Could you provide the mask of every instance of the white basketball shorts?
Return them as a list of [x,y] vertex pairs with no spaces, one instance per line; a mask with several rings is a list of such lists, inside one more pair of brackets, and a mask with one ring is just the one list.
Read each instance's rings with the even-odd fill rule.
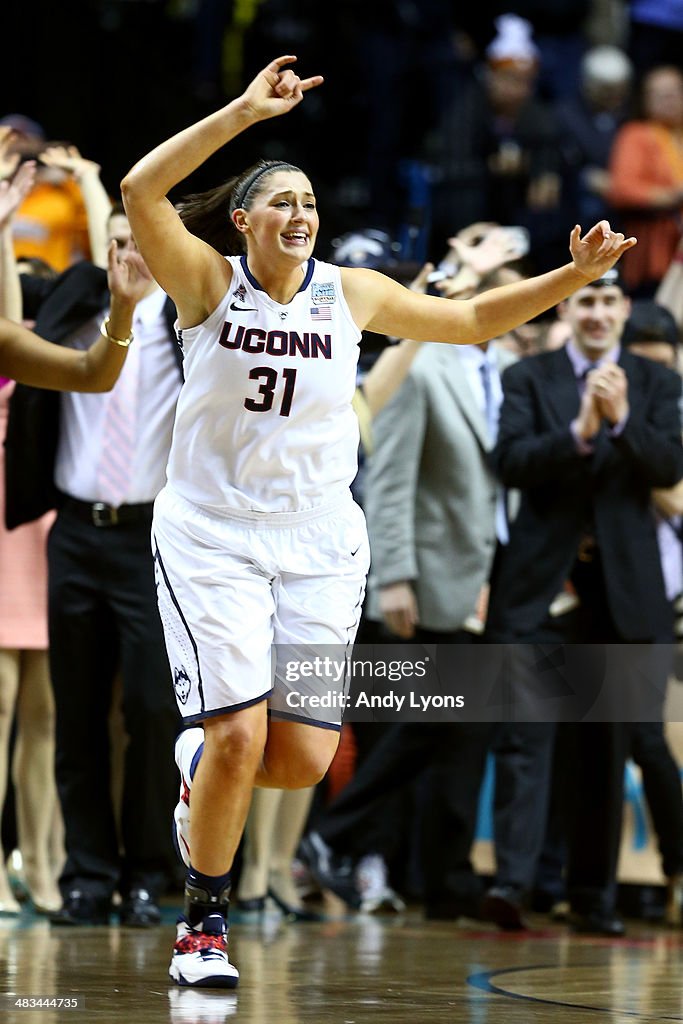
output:
[[[364,513],[350,496],[332,507],[297,513],[214,513],[189,502],[165,486],[155,501],[152,535],[158,602],[178,706],[186,724],[234,711],[267,699],[271,717],[340,729],[343,703],[333,695],[348,683],[337,665],[321,669],[325,654],[349,655],[358,628],[369,565],[369,548]],[[303,667],[300,673],[291,668],[298,659]]]

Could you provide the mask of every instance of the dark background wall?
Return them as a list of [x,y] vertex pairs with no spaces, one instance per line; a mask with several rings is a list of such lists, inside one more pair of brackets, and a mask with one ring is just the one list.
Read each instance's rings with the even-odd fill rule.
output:
[[[6,0],[2,16],[3,55],[0,64],[0,115],[21,112],[41,122],[49,139],[70,142],[101,165],[103,182],[113,199],[118,197],[120,179],[135,160],[164,138],[225,103],[274,55],[296,53],[301,74],[322,73],[327,81],[290,115],[257,125],[220,152],[180,187],[179,194],[216,184],[263,156],[284,157],[302,166],[313,180],[323,217],[318,252],[323,257],[333,236],[355,229],[382,226],[395,235],[399,222],[421,215],[411,206],[410,185],[401,176],[399,161],[418,158],[424,138],[444,105],[463,88],[493,35],[496,15],[512,10],[532,20],[537,37],[566,38],[584,31],[591,12],[607,6],[628,10],[626,0],[480,0],[474,5],[458,0]],[[568,83],[574,73],[565,58],[560,80]]]
[[[213,185],[262,156],[285,155],[312,175],[323,202],[355,155],[334,141],[344,129],[334,111],[339,87],[353,92],[346,77],[351,62],[345,57],[340,75],[339,59],[328,46],[316,46],[306,7],[325,7],[296,0],[288,5],[239,2],[248,23],[235,28],[232,0],[59,0],[10,0],[3,14],[4,53],[0,70],[0,115],[21,112],[43,125],[48,139],[68,141],[102,166],[102,180],[113,198],[118,195],[120,179],[133,162],[159,141],[228,101],[270,58],[284,52],[297,52],[302,73],[322,73],[328,77],[322,96],[309,95],[305,103],[289,117],[255,126],[186,182],[183,192]],[[283,7],[282,13],[270,11],[266,20],[257,13],[260,7]],[[363,123],[355,127],[354,146],[362,146]],[[343,221],[333,215],[329,235]],[[332,149],[332,160],[323,160],[323,151]]]

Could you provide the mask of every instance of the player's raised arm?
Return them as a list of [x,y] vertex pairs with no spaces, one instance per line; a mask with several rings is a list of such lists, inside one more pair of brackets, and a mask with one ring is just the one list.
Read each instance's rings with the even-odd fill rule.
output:
[[182,322],[199,323],[215,306],[226,290],[230,270],[215,249],[189,232],[168,198],[170,190],[203,164],[210,156],[247,128],[263,120],[289,112],[301,102],[305,92],[322,83],[321,75],[302,79],[288,66],[297,60],[294,55],[283,55],[273,60],[258,74],[241,95],[222,108],[164,142],[145,156],[130,170],[121,183],[123,200],[136,241],[155,278],[176,303]]
[[553,307],[590,282],[599,278],[614,265],[624,252],[636,244],[636,240],[611,229],[609,222],[602,220],[582,237],[579,225],[572,230],[569,245],[572,261],[564,266],[544,274],[489,290],[470,299],[447,301],[441,297],[418,294],[377,272],[359,268],[344,268],[342,272],[345,292],[355,318],[361,328],[392,335],[407,336],[416,340],[466,344],[480,343],[498,337]]

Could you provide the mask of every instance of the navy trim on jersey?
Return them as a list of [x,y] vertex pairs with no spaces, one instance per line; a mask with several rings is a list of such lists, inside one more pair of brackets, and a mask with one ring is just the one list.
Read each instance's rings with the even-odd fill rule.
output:
[[341,725],[337,725],[333,723],[311,719],[310,717],[302,716],[277,710],[268,710],[268,717],[278,720],[292,721],[333,731],[341,731]]
[[[244,253],[240,258],[241,265],[244,273],[251,285],[259,291],[266,291],[253,275],[250,270],[247,263],[247,257]],[[304,276],[304,280],[298,292],[305,291],[309,285],[314,272],[315,260],[311,257],[308,261],[308,265],[307,270]]]
[[204,740],[202,742],[196,751],[192,759],[189,772],[190,780],[193,781],[195,773],[204,749]]
[[270,690],[255,698],[242,702],[211,711],[205,711],[192,715],[183,718],[184,725],[231,713],[241,710],[262,702],[271,697],[273,693],[272,687]]
[[193,650],[195,656],[197,675],[198,690],[201,708],[204,708],[204,700],[203,685],[198,652],[198,648],[193,636],[188,623],[181,609],[179,601],[176,597],[167,575],[155,535],[154,538],[154,547],[153,558],[158,564],[171,600],[175,606],[179,617],[185,629]]

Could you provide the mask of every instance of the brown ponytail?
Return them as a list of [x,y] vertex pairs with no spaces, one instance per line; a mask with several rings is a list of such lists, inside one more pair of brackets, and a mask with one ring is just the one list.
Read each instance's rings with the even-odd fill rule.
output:
[[237,255],[244,250],[241,236],[234,226],[230,216],[230,204],[234,186],[237,180],[236,176],[223,184],[207,191],[186,196],[175,206],[186,229],[210,245],[223,255]]

